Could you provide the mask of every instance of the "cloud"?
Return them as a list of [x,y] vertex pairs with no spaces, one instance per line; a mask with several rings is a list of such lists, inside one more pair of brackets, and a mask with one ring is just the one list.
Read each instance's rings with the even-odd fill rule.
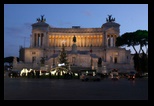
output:
[[9,37],[13,37],[14,38],[15,37],[22,38],[26,36],[26,37],[30,37],[29,36],[31,32],[31,24],[29,23],[25,23],[20,27],[4,27],[4,33],[6,38],[6,36]]
[[4,47],[9,47],[10,49],[10,47],[14,49],[15,48],[19,47],[19,45],[15,43],[10,43],[12,44],[5,44],[7,45]]
[[4,33],[8,34],[9,36],[16,35],[20,34],[22,30],[20,29],[22,28],[12,27],[5,27],[4,29]]
[[57,28],[57,27],[53,25],[48,25],[53,28]]
[[83,11],[83,14],[86,16],[92,16],[93,15],[91,11]]

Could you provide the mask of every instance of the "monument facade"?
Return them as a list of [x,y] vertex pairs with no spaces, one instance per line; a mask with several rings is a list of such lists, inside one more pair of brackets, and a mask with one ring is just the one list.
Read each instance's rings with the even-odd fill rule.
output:
[[102,24],[102,26],[97,28],[82,28],[79,26],[73,26],[70,28],[59,28],[51,27],[47,22],[46,24],[46,20],[42,14],[41,18],[38,18],[36,23],[32,24],[32,32],[30,38],[30,47],[26,48],[21,47],[19,56],[20,60],[21,61],[26,64],[40,64],[40,61],[43,56],[45,59],[45,65],[47,65],[50,67],[54,66],[58,66],[58,57],[63,44],[65,45],[65,49],[67,52],[67,54],[70,66],[91,67],[97,67],[98,59],[102,59],[102,66],[105,65],[107,69],[108,68],[109,68],[111,64],[114,65],[119,65],[118,67],[122,64],[130,64],[131,58],[131,54],[130,50],[126,50],[125,48],[116,47],[115,43],[118,36],[120,36],[120,24],[119,24],[115,22],[115,18],[112,18],[112,15],[109,15],[106,19],[106,23]]

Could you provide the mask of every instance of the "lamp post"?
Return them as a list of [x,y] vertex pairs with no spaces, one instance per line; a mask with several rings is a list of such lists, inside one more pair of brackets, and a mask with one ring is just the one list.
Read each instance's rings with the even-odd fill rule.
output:
[[[91,67],[92,67],[92,57],[91,57]],[[91,55],[92,56],[92,55]]]
[[[55,57],[53,57],[53,68],[55,65]],[[53,52],[55,55],[55,45],[54,48]]]
[[104,48],[105,55],[104,58],[105,63],[106,61],[106,48]]
[[55,58],[53,56],[53,68],[55,65]]
[[92,43],[90,47],[91,59],[91,68],[92,66]]

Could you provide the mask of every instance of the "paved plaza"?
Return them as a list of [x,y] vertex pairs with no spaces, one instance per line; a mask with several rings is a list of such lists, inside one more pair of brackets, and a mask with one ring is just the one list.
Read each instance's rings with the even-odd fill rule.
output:
[[144,78],[136,79],[133,81],[127,80],[126,78],[122,78],[117,81],[114,81],[108,78],[104,79],[100,81],[94,81],[82,82],[81,80],[77,79],[53,79],[25,78],[14,78],[4,77],[4,100],[148,100],[148,78]]

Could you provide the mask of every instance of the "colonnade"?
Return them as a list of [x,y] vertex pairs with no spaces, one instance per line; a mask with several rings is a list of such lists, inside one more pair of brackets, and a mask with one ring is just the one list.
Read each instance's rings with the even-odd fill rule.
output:
[[115,47],[116,37],[118,36],[114,35],[107,35],[107,47]]
[[[76,37],[76,45],[79,47],[90,47],[92,43],[92,46],[99,47],[103,45],[103,41],[104,39],[102,35],[90,35],[86,36],[88,35],[85,36],[75,35]],[[68,47],[72,46],[73,42],[73,39],[74,35],[66,35],[64,36],[60,35],[62,36],[56,35],[50,35],[49,38],[49,46],[51,47],[55,46],[56,47],[61,47],[63,42],[64,44],[65,42],[65,46]]]
[[[34,47],[40,47],[42,46],[48,42],[50,44],[47,46],[52,47],[62,47],[62,43],[64,43],[66,47],[71,47],[73,43],[73,39],[74,35],[49,35],[47,41],[44,37],[44,33],[35,33],[33,37],[34,37],[33,41],[32,42],[34,43],[32,43]],[[92,43],[93,48],[94,47],[100,47],[106,45],[104,44],[105,39],[103,35],[99,34],[101,35],[75,35],[76,37],[76,45],[79,47],[90,47]],[[114,35],[107,35],[106,41],[107,41],[106,43],[107,47],[115,47],[116,37],[118,36]]]
[[44,34],[42,33],[37,33],[39,34],[35,33],[34,35],[33,44],[36,48],[37,47],[43,46]]

